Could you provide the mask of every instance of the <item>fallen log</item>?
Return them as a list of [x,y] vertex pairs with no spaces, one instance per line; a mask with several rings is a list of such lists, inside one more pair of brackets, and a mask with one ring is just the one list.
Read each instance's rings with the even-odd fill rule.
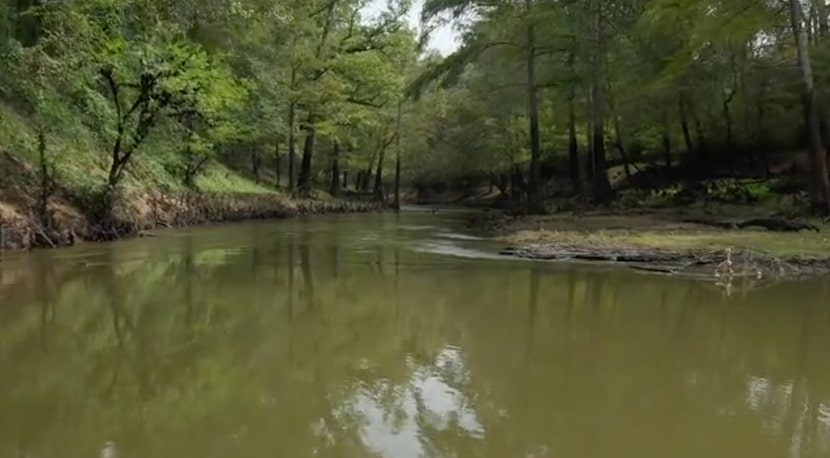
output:
[[701,261],[699,254],[646,249],[616,248],[584,248],[553,246],[543,246],[528,248],[507,248],[500,251],[500,255],[510,256],[540,260],[571,260],[617,262],[626,263],[670,263],[693,264]]
[[628,267],[634,270],[649,272],[654,273],[660,273],[664,274],[673,275],[683,270],[683,266],[676,266],[672,267],[664,266],[657,266],[639,265],[633,264],[635,265],[629,265]]
[[[655,248],[627,246],[584,245],[577,242],[566,242],[538,244],[521,247],[506,248],[500,251],[501,255],[512,256],[527,259],[560,262],[574,262],[616,264],[638,271],[698,278],[717,278],[729,282],[736,278],[761,279],[805,278],[812,276],[830,274],[830,257],[775,256],[762,252],[745,249],[705,250],[690,250],[678,251]],[[799,224],[798,222],[787,222],[777,230],[791,230]],[[740,221],[746,226],[766,222],[762,219]]]
[[724,229],[743,229],[751,227],[761,227],[771,231],[786,232],[796,232],[806,230],[820,232],[820,229],[816,226],[807,222],[777,218],[754,218],[752,219],[737,221],[727,221],[696,219],[687,219],[682,221],[686,223],[702,225]]
[[743,229],[744,228],[756,226],[765,228],[769,230],[778,231],[790,231],[795,232],[803,230],[808,230],[816,232],[820,232],[820,230],[817,226],[801,221],[794,221],[785,219],[771,218],[758,218],[743,221],[738,223],[738,227]]
[[717,228],[722,229],[736,229],[738,228],[736,223],[732,221],[704,220],[706,219],[684,219],[682,222],[692,224],[703,225]]

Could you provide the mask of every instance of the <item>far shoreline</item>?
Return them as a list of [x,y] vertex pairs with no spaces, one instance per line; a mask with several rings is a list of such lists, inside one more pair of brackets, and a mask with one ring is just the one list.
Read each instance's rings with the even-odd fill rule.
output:
[[501,255],[510,257],[555,262],[604,263],[656,274],[718,278],[796,279],[830,274],[830,239],[825,235],[830,229],[827,224],[819,221],[804,222],[797,220],[758,218],[763,223],[770,223],[775,230],[739,225],[743,220],[710,217],[703,219],[690,218],[687,213],[639,211],[635,214],[618,214],[598,212],[587,215],[564,213],[542,216],[511,215],[489,210],[468,221],[468,227],[486,231],[491,238],[504,244]]

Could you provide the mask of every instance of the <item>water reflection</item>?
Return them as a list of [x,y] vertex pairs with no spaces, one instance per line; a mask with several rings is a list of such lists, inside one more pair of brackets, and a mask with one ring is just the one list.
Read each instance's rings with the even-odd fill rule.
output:
[[486,243],[441,235],[459,230],[454,223],[432,215],[343,217],[333,224],[324,219],[220,228],[191,234],[44,253],[3,261],[0,318],[0,456],[51,456],[88,457],[113,452],[120,456],[310,456],[665,457],[733,456],[810,458],[830,455],[830,368],[823,358],[830,342],[830,313],[826,282],[784,284],[727,298],[713,285],[619,271],[601,272],[562,268],[543,263],[504,262],[431,253],[417,247],[454,242],[457,250],[488,251]]
[[[410,359],[408,365],[412,374],[406,382],[400,385],[391,385],[385,380],[376,380],[359,386],[353,396],[336,409],[335,417],[342,421],[356,421],[362,425],[360,433],[362,442],[369,450],[382,456],[410,457],[443,456],[447,453],[458,454],[456,447],[460,442],[472,440],[478,442],[484,438],[484,430],[476,415],[473,402],[463,392],[469,381],[459,349],[448,347],[439,351],[433,364],[429,366],[418,366]],[[442,437],[447,437],[451,439],[448,445]]]

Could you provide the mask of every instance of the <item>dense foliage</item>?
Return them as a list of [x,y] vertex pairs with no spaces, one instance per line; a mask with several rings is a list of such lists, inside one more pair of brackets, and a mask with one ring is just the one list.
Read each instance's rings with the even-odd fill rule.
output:
[[[84,174],[85,184],[112,198],[128,176],[143,180],[135,158],[153,156],[185,188],[199,188],[199,177],[215,162],[246,171],[253,180],[292,191],[309,192],[316,186],[338,195],[346,189],[388,197],[394,175],[420,191],[446,189],[447,184],[472,188],[486,182],[535,211],[543,211],[546,198],[555,195],[585,195],[602,202],[622,187],[620,177],[694,182],[719,176],[768,178],[785,170],[801,175],[814,210],[830,211],[830,193],[824,147],[828,141],[830,50],[827,40],[830,9],[824,0],[427,0],[422,8],[422,37],[405,21],[411,6],[407,0],[390,1],[383,12],[368,17],[366,0],[325,0],[166,2],[155,0],[82,0],[76,1],[0,0],[0,98],[4,115],[19,114],[43,137],[86,138],[86,147],[97,151],[99,173]],[[418,47],[436,24],[455,19],[463,34],[462,46],[444,59]],[[39,143],[42,183],[61,182],[60,166],[73,160]],[[1,131],[0,140],[15,152]]]
[[[349,170],[361,170],[361,188],[368,188],[370,171],[377,174],[377,193],[383,193],[384,151],[398,138],[404,77],[415,63],[417,33],[405,21],[408,2],[390,2],[384,10],[367,18],[366,2],[353,0],[271,2],[262,0],[189,2],[86,0],[70,2],[2,1],[0,5],[0,66],[0,96],[4,116],[19,115],[49,136],[76,138],[79,132],[88,133],[100,163],[101,175],[86,184],[105,196],[106,211],[129,175],[144,179],[136,158],[151,156],[186,187],[197,188],[199,175],[216,160],[248,171],[255,181],[309,192],[315,183],[325,183],[333,193],[339,192]],[[53,149],[42,158],[60,170],[67,157],[57,157]],[[26,149],[8,138],[0,138],[3,149]]]
[[[466,26],[462,48],[427,71],[410,87],[415,96],[436,81],[443,81],[453,102],[436,136],[448,151],[465,158],[473,150],[476,171],[513,175],[513,184],[526,190],[531,206],[539,206],[549,184],[571,183],[558,189],[579,194],[583,182],[590,183],[590,195],[599,200],[608,197],[616,174],[633,175],[647,167],[696,179],[721,176],[766,178],[785,162],[796,162],[809,186],[812,206],[826,213],[828,206],[828,183],[822,143],[827,144],[830,44],[827,40],[830,9],[824,0],[591,0],[577,1],[555,0],[428,0],[422,17],[429,24],[455,16]],[[809,151],[809,165],[790,151]],[[502,187],[510,179],[493,177]]]

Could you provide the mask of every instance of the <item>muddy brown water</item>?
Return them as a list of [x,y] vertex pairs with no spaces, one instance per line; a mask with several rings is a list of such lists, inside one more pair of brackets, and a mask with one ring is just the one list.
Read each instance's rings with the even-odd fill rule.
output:
[[775,284],[726,294],[710,282],[649,275],[617,268],[587,267],[499,258],[498,246],[463,230],[463,213],[406,211],[401,214],[324,216],[160,233],[157,237],[3,256],[0,261],[0,458],[80,457],[500,457],[628,458],[703,457],[830,457],[830,285],[824,280]]

